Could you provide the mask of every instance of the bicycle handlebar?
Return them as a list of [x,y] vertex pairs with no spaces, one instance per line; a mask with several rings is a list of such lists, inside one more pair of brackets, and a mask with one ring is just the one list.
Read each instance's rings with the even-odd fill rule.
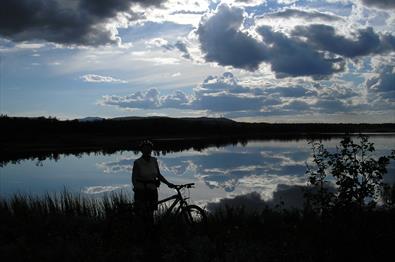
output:
[[186,187],[187,188],[191,188],[196,184],[192,183],[188,183],[188,184],[175,185],[174,189],[175,188],[176,189],[180,189]]

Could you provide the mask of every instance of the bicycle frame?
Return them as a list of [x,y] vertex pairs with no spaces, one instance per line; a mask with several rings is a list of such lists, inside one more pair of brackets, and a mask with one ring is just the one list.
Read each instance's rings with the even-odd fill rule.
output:
[[189,198],[183,198],[179,189],[177,191],[177,194],[174,195],[158,201],[158,205],[172,200],[174,199],[174,201],[168,209],[166,210],[165,215],[168,215],[174,208],[178,203],[180,203],[177,209],[176,210],[176,214],[178,214],[183,207],[188,205],[187,204],[186,200]]
[[178,193],[164,199],[158,201],[157,204],[158,205],[165,203],[169,201],[174,200],[170,206],[170,207],[166,209],[163,215],[165,216],[169,216],[171,212],[175,209],[175,215],[177,216],[181,214],[183,219],[187,224],[192,225],[198,223],[207,223],[207,217],[203,209],[196,205],[189,205],[186,200],[190,197],[184,197],[181,193],[181,189],[186,188],[190,188],[194,186],[194,183],[188,183],[190,184],[176,185],[172,186]]

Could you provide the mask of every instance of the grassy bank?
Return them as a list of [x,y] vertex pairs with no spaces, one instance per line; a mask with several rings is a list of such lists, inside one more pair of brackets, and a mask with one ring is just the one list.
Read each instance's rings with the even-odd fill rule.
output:
[[33,197],[18,195],[8,200],[0,199],[0,260],[5,261],[145,261],[152,259],[159,261],[320,261],[331,261],[343,259],[371,261],[382,260],[389,255],[395,239],[395,209],[362,210],[350,212],[335,212],[323,218],[308,211],[290,211],[268,208],[255,212],[247,212],[242,209],[224,208],[208,215],[208,225],[199,225],[193,228],[184,225],[174,217],[166,218],[158,217],[158,222],[151,230],[146,230],[143,223],[130,210],[131,201],[123,195],[113,195],[102,200],[86,199],[66,193],[57,196]]

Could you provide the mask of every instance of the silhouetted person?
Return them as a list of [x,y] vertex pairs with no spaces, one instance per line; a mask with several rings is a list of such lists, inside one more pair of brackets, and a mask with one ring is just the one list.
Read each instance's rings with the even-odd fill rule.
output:
[[161,182],[165,183],[168,187],[173,188],[175,185],[169,182],[161,175],[158,163],[156,158],[151,156],[153,145],[151,141],[145,140],[140,145],[140,151],[142,152],[142,156],[134,161],[132,176],[133,189],[134,193],[134,201],[136,210],[146,224],[151,226],[153,223],[153,214],[154,210],[157,210],[158,194],[157,187],[159,187]]

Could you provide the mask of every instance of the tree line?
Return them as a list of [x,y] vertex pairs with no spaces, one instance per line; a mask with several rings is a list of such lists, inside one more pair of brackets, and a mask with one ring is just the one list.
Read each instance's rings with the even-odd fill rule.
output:
[[9,117],[3,114],[0,118],[0,125],[3,135],[9,137],[49,136],[65,134],[70,135],[89,135],[110,136],[124,135],[128,136],[165,137],[179,136],[188,137],[196,136],[203,137],[209,135],[249,136],[298,135],[309,134],[352,133],[389,132],[395,132],[395,123],[371,124],[362,123],[358,124],[340,123],[254,123],[238,122],[223,118],[184,118],[154,117],[107,119],[92,121],[66,120],[61,120],[51,117],[40,117],[36,118],[18,117]]

